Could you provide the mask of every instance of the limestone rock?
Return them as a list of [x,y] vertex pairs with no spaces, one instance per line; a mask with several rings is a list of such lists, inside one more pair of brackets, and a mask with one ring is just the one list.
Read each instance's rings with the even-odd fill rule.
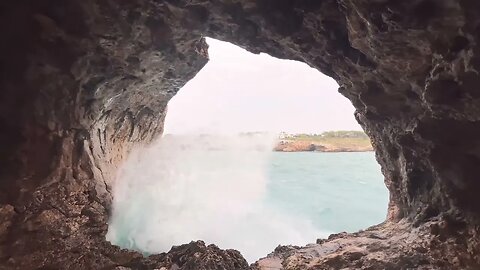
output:
[[[321,254],[322,247],[304,248],[309,257],[289,257],[280,263],[286,267],[304,264],[321,269],[344,267],[404,269],[476,269],[480,267],[478,232],[480,211],[479,180],[480,90],[480,2],[476,0],[376,0],[273,0],[155,1],[151,0],[107,1],[46,0],[42,1],[3,1],[0,5],[0,128],[0,269],[114,269],[120,267],[147,269],[152,265],[161,265],[162,257],[143,258],[140,254],[119,249],[105,241],[111,194],[117,168],[135,145],[147,143],[162,133],[167,101],[206,64],[208,57],[204,35],[232,42],[253,52],[265,52],[277,57],[302,61],[334,78],[341,85],[339,90],[356,108],[355,116],[372,140],[390,195],[388,224],[362,233],[346,235],[319,245],[335,246],[343,241],[347,247]],[[238,254],[207,247],[205,251],[208,256],[195,259],[187,249],[183,261],[197,263],[206,269],[214,268],[235,269],[234,261],[243,264]],[[368,231],[381,238],[368,239]]]

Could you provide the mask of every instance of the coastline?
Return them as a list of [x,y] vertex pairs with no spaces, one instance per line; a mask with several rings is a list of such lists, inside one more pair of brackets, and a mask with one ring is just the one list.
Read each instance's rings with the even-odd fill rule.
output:
[[280,140],[273,149],[274,152],[369,152],[373,151],[373,148],[369,141],[362,141],[358,142],[345,141],[339,140],[331,142],[305,141],[287,140]]

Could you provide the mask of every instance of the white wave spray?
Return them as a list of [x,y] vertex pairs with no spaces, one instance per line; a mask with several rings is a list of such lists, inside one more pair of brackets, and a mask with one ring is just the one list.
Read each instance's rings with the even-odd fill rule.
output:
[[287,216],[265,202],[268,180],[268,164],[275,137],[262,134],[232,136],[166,136],[150,147],[136,151],[122,169],[118,177],[114,191],[113,214],[110,221],[107,239],[113,243],[125,248],[133,249],[148,253],[166,252],[174,245],[184,244],[194,240],[203,240],[208,243],[213,243],[224,249],[231,248],[239,250],[250,263],[272,251],[278,244],[290,244],[303,245],[314,241],[316,237],[324,237],[325,234],[315,230],[309,221]]

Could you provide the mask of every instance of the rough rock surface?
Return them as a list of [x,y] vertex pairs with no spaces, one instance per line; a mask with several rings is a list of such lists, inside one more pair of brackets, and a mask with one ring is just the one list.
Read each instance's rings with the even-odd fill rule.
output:
[[[121,250],[104,241],[111,199],[110,191],[118,165],[136,144],[147,143],[161,133],[168,100],[201,69],[208,59],[204,35],[235,43],[253,52],[266,52],[277,57],[303,61],[337,80],[341,93],[351,100],[356,109],[356,117],[372,140],[391,196],[388,222],[374,229],[385,239],[373,241],[363,233],[344,235],[320,245],[327,247],[343,241],[350,247],[316,255],[321,257],[315,269],[342,267],[373,269],[377,268],[369,254],[373,252],[391,269],[420,268],[480,268],[479,250],[480,185],[478,169],[480,162],[480,2],[476,0],[322,0],[215,0],[211,1],[97,0],[20,0],[0,2],[0,150],[0,269],[112,269],[164,267],[170,269],[232,269],[242,269],[246,263],[235,253],[195,244],[202,252],[197,253],[186,250],[184,255],[161,255],[143,258],[137,253]],[[285,268],[304,269],[298,264],[285,255]],[[166,265],[172,257],[197,264]]]
[[[405,220],[397,223],[389,222],[375,226],[363,231],[351,234],[344,233],[334,234],[327,239],[318,239],[316,244],[310,244],[305,247],[285,246],[279,246],[268,256],[257,261],[250,269],[255,270],[300,270],[314,269],[318,270],[355,269],[470,269],[478,269],[479,251],[478,244],[471,243],[471,238],[478,238],[478,230],[454,232],[457,228],[445,221],[433,220],[426,222],[423,226],[413,227]],[[451,237],[453,232],[456,237]]]

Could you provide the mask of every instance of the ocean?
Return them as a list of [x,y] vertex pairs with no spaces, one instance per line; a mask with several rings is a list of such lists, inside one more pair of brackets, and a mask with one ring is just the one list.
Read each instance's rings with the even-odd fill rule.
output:
[[109,223],[108,240],[117,245],[149,254],[169,251],[172,246],[188,243],[193,240],[203,240],[208,244],[213,243],[224,249],[231,248],[239,250],[250,263],[271,252],[278,245],[304,245],[315,242],[317,238],[326,238],[329,234],[345,231],[352,232],[382,222],[387,214],[388,193],[373,152],[346,153],[294,152],[272,152],[272,140],[263,138],[239,137],[224,137],[220,138],[196,137],[192,138],[165,138],[150,147],[136,151],[121,170],[114,189],[113,213]]
[[388,192],[383,181],[383,176],[380,171],[380,167],[376,161],[373,152],[348,152],[334,153],[312,152],[276,152],[272,154],[269,168],[268,181],[267,203],[290,216],[311,219],[314,226],[321,230],[332,232],[353,232],[381,222],[385,220],[388,201]]

